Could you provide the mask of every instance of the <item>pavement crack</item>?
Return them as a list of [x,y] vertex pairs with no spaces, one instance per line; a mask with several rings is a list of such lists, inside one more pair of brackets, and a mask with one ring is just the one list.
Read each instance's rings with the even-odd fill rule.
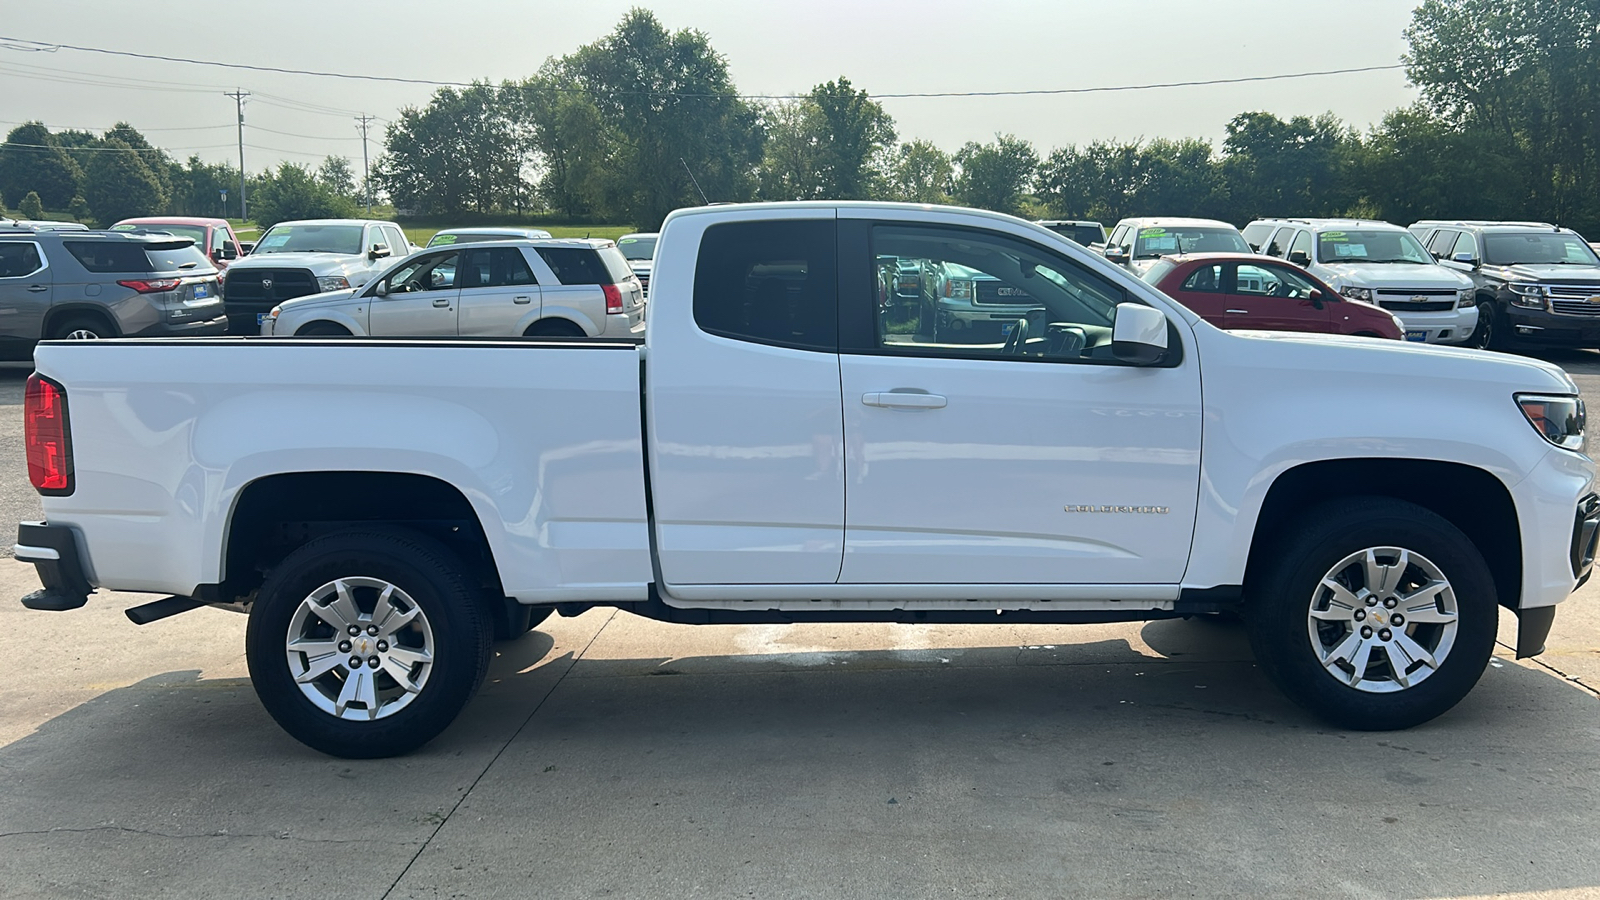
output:
[[[1600,690],[1584,682],[1580,676],[1569,674],[1535,656],[1524,660],[1557,676],[1574,685],[1600,699]],[[1511,658],[1515,661],[1515,648],[1497,640],[1497,644],[1509,651]]]
[[583,649],[572,657],[567,666],[535,705],[524,720],[474,777],[471,783],[439,821],[379,899],[386,900],[451,818],[476,788],[481,780],[528,725],[610,624],[615,620],[620,610],[613,609],[610,615],[585,645]]

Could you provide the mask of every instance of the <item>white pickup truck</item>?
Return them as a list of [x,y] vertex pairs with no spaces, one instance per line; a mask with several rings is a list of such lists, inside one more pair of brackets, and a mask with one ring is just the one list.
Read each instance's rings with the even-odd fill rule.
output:
[[[1556,366],[1515,357],[1356,338],[1223,332],[1087,249],[1022,219],[969,210],[893,204],[803,203],[696,208],[671,214],[660,237],[646,340],[116,340],[40,344],[25,401],[30,477],[43,496],[46,522],[22,525],[15,556],[35,564],[44,588],[22,601],[34,609],[74,609],[96,588],[173,595],[127,611],[137,623],[208,604],[248,612],[247,661],[261,702],[296,739],[335,756],[382,756],[412,750],[446,727],[484,678],[492,636],[516,636],[545,615],[608,606],[675,623],[861,622],[1103,622],[1242,612],[1262,666],[1292,698],[1338,726],[1402,729],[1446,712],[1473,687],[1491,656],[1500,606],[1519,615],[1518,655],[1540,653],[1557,605],[1590,573],[1600,519],[1577,388]],[[997,282],[975,300],[1005,311],[985,343],[935,342],[915,319],[920,303],[882,303],[885,257],[972,268]]]

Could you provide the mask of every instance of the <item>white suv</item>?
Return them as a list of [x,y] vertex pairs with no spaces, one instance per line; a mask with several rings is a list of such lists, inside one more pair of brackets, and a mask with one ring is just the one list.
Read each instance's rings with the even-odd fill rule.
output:
[[1476,327],[1478,316],[1472,280],[1439,264],[1407,229],[1386,222],[1354,219],[1258,219],[1244,228],[1244,236],[1257,253],[1285,259],[1305,268],[1348,298],[1374,303],[1400,318],[1408,341],[1451,344],[1465,343]]
[[289,300],[271,309],[259,332],[268,336],[514,336],[630,338],[643,336],[644,302],[642,287],[613,241],[597,239],[547,239],[467,243],[432,247],[408,256],[371,280],[364,288],[340,290]]

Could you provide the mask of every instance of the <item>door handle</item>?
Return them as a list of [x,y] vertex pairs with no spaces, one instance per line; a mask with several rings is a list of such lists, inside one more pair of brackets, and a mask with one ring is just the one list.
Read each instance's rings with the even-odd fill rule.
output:
[[515,304],[528,304],[532,301],[530,296],[517,296],[513,298]]
[[900,391],[888,391],[886,392],[872,392],[863,394],[862,401],[864,405],[882,408],[913,409],[939,409],[947,406],[947,397],[940,395],[922,392]]
[[36,293],[48,291],[48,287],[41,285],[32,285],[27,288],[28,291]]
[[433,301],[433,306],[439,308],[445,308],[449,306],[451,302],[449,298],[442,298]]
[[1243,309],[1227,309],[1225,313],[1232,314],[1248,314],[1250,311]]

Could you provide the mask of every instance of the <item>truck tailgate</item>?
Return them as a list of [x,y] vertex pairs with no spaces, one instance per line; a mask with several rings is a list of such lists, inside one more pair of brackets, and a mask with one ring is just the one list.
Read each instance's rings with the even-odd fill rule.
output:
[[592,599],[642,599],[651,578],[641,448],[640,369],[637,345],[622,342],[538,343],[519,341],[270,341],[224,339],[203,341],[127,340],[41,344],[36,353],[37,370],[66,387],[76,483],[71,496],[43,498],[47,521],[76,528],[91,582],[118,589],[192,594],[198,585],[220,582],[230,513],[243,488],[260,478],[283,473],[356,471],[406,473],[433,477],[457,489],[471,504],[489,541],[507,594],[529,602]]

